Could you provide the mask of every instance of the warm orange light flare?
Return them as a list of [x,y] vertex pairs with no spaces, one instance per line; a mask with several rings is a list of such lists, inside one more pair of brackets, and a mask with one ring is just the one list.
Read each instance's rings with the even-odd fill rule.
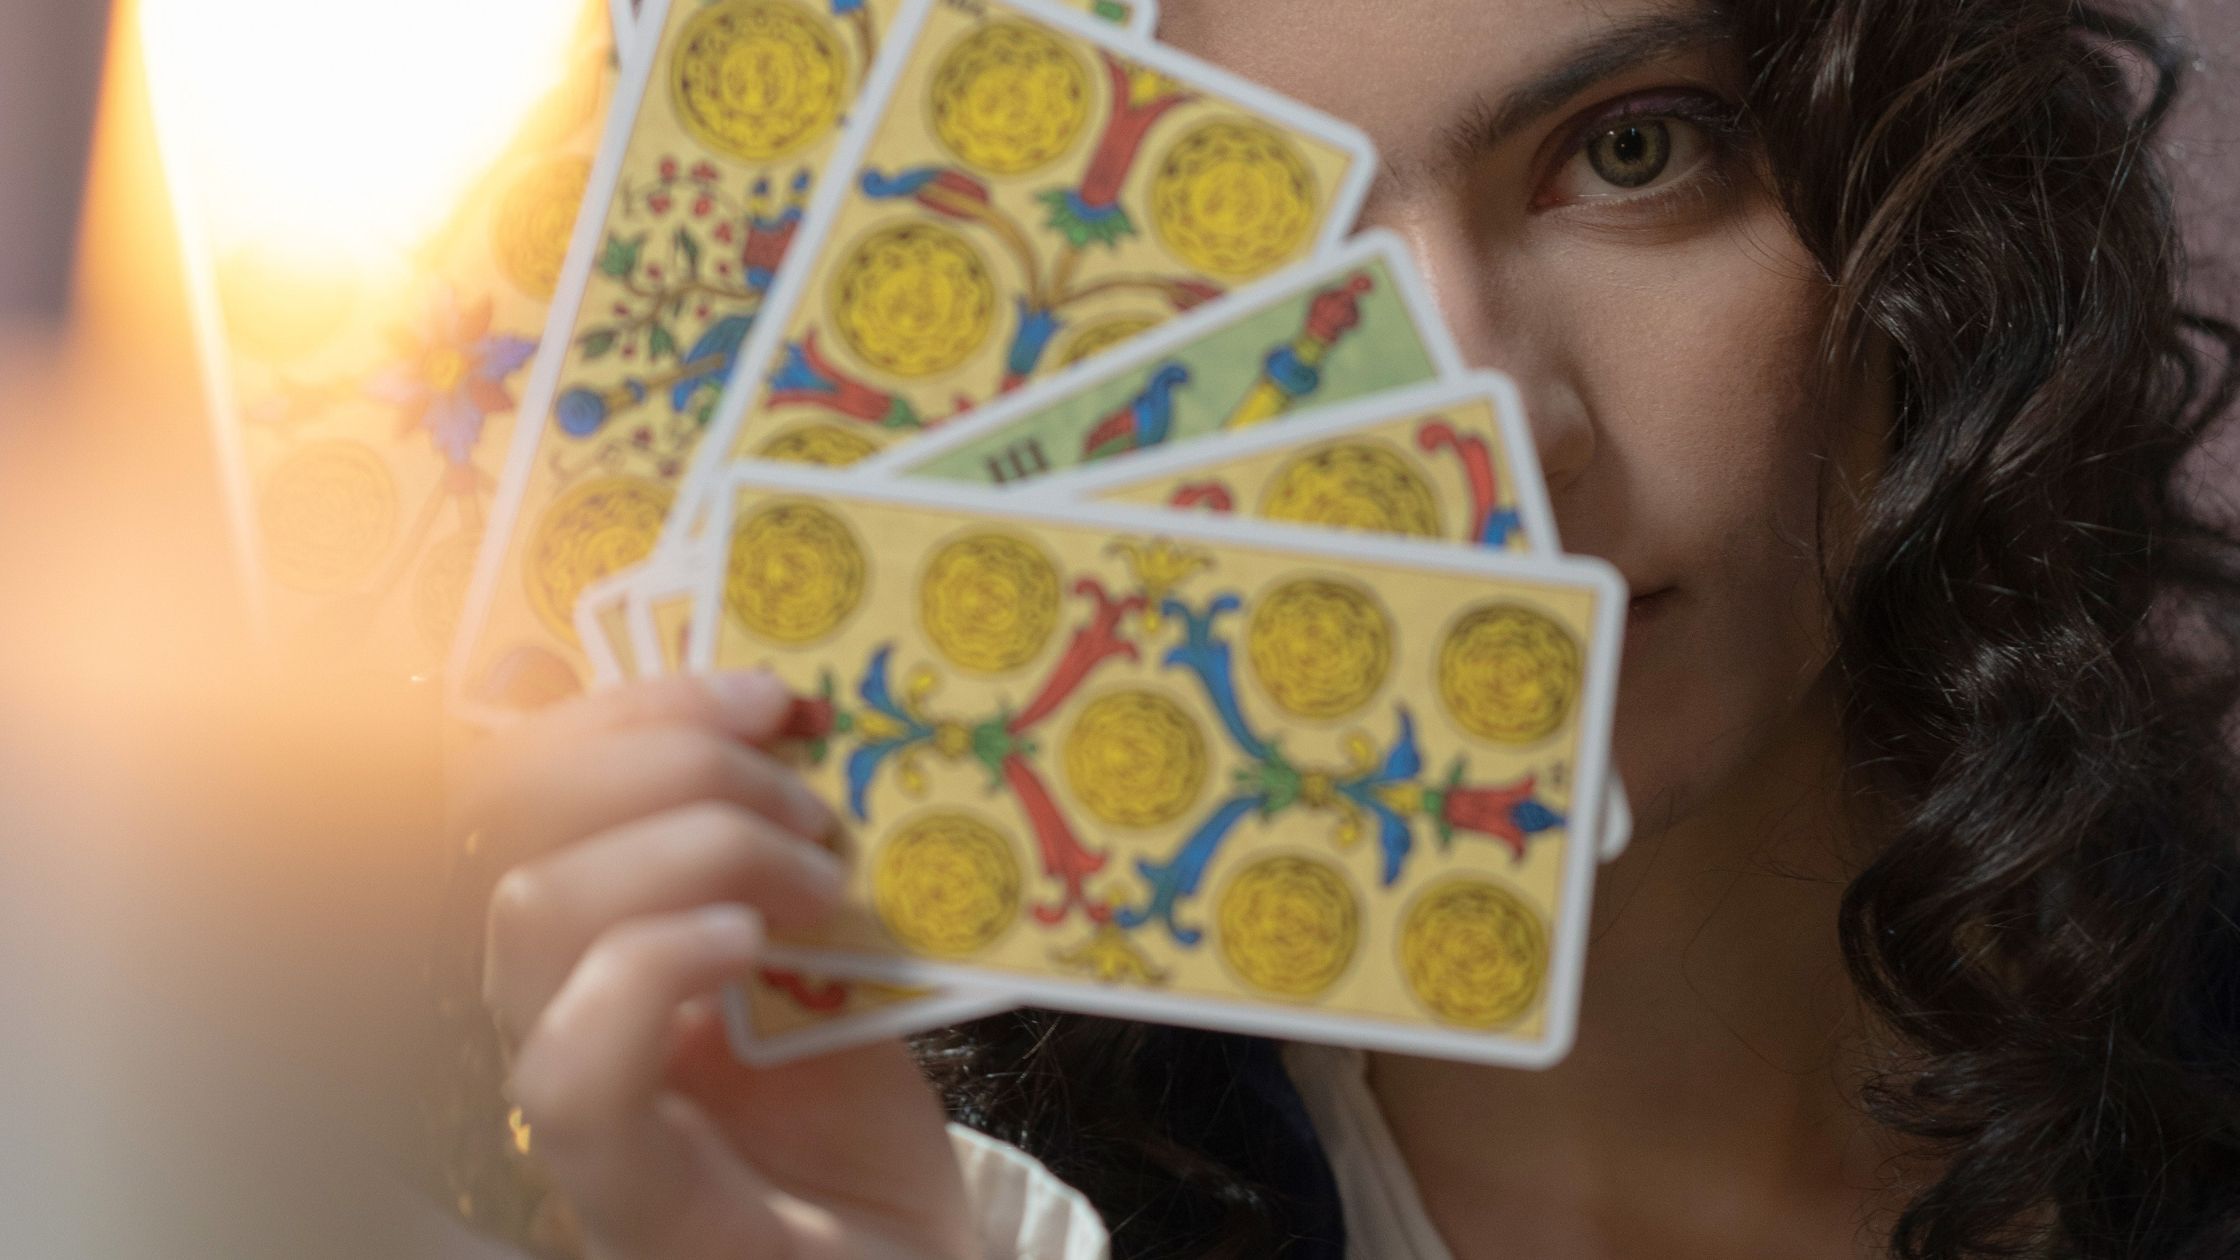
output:
[[141,20],[160,133],[172,177],[186,185],[208,245],[221,253],[251,245],[293,258],[372,259],[409,247],[436,228],[476,175],[499,154],[541,96],[562,79],[577,6],[545,0],[384,0],[379,4],[336,5],[292,0],[141,0]]

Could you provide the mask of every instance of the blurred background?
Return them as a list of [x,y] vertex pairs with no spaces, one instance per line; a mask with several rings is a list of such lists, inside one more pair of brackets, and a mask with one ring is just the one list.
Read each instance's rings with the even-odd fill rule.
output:
[[[460,1104],[413,1073],[492,1074],[457,1031],[475,1021],[473,976],[442,975],[441,924],[471,921],[477,873],[425,793],[435,703],[418,688],[352,679],[271,679],[253,653],[228,552],[219,470],[202,413],[180,266],[166,205],[130,0],[114,12],[91,0],[0,0],[0,525],[0,1257],[481,1257],[500,1253],[452,1225],[439,1203],[505,1228],[516,1205],[475,1201],[481,1185],[431,1172],[453,1154],[426,1144]],[[2231,312],[2240,302],[2240,0],[2176,0],[2199,51],[2187,104],[2171,131],[2203,303]],[[340,732],[317,716],[344,704],[371,720]],[[503,1111],[467,1119],[502,1135]]]

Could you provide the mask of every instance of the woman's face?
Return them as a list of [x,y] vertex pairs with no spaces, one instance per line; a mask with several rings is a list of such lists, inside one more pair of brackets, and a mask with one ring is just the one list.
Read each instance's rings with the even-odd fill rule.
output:
[[[1793,729],[1828,649],[1816,529],[1824,464],[1848,481],[1872,470],[1886,424],[1881,390],[1811,391],[1831,290],[1761,180],[1755,149],[1733,131],[1737,69],[1705,9],[1657,0],[1163,0],[1160,38],[1362,127],[1379,149],[1382,172],[1363,218],[1408,240],[1468,361],[1514,375],[1525,394],[1565,548],[1611,561],[1633,588],[1618,724],[1619,761],[1648,832],[1687,816]],[[1832,395],[1853,413],[1832,415],[1811,400]]]

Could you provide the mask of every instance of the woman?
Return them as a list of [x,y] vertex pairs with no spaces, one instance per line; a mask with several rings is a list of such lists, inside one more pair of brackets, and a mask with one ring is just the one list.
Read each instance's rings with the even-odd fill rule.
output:
[[[2222,752],[2240,613],[2240,550],[2188,508],[2179,466],[2231,396],[2232,330],[2183,313],[2173,218],[2150,142],[2174,83],[2177,52],[2070,0],[1165,0],[1161,38],[1362,125],[1385,163],[1366,217],[1410,241],[1467,356],[1523,384],[1566,545],[1617,564],[1635,591],[1618,719],[1618,759],[1642,812],[1632,851],[1603,874],[1576,1052],[1544,1074],[1288,1046],[1028,1011],[948,1032],[911,1052],[893,1043],[761,1073],[725,1058],[704,997],[754,964],[762,928],[796,928],[831,907],[839,874],[810,843],[837,823],[767,752],[788,698],[764,675],[672,682],[579,702],[510,737],[480,794],[484,822],[522,857],[493,904],[488,997],[519,1048],[513,1089],[597,1256],[1038,1257],[1145,1256],[1844,1256],[2223,1257],[2240,1254],[2240,864],[2233,760]],[[1006,1142],[947,1132],[932,1075],[954,1114]]]

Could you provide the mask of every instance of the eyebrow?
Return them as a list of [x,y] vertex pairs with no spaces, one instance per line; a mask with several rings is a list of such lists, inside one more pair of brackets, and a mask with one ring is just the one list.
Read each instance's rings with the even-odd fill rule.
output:
[[1714,9],[1684,16],[1666,15],[1651,16],[1612,27],[1571,48],[1559,63],[1506,93],[1481,95],[1457,120],[1442,128],[1439,156],[1423,162],[1385,168],[1376,182],[1386,191],[1395,191],[1462,167],[1506,142],[1520,131],[1559,108],[1597,82],[1650,58],[1699,46],[1729,32],[1724,16]]

